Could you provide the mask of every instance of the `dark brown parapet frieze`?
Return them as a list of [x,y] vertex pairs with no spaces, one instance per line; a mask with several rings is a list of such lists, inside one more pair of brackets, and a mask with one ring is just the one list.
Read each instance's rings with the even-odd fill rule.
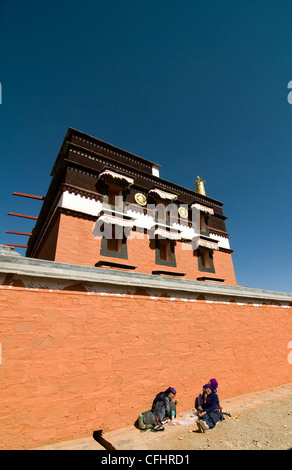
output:
[[71,147],[79,148],[80,152],[88,150],[97,156],[105,157],[134,168],[152,175],[153,166],[159,169],[160,165],[149,160],[122,149],[89,135],[75,129],[69,128],[66,135],[52,172],[55,173],[58,164],[62,158],[62,155]]

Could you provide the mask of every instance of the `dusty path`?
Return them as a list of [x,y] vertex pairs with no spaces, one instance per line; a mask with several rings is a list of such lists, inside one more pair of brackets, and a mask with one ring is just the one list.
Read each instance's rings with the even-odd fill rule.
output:
[[160,437],[159,442],[152,442],[151,449],[175,449],[188,450],[192,449],[203,450],[269,450],[283,450],[292,448],[292,393],[290,396],[277,400],[273,403],[268,402],[253,409],[243,409],[237,414],[237,418],[227,418],[213,429],[203,434],[196,432],[189,432],[189,427],[180,427],[173,435]]

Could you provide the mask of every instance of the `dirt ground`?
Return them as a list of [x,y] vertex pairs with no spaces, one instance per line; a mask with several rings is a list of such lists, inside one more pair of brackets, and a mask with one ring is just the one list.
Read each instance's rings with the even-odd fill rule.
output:
[[196,450],[285,450],[292,449],[292,395],[279,400],[277,400],[273,403],[269,403],[260,405],[256,408],[244,409],[240,411],[231,418],[227,417],[222,421],[213,429],[208,431],[203,434],[197,431],[195,426],[191,427],[187,426],[177,426],[176,432],[168,433],[165,425],[165,435],[160,437],[158,442],[152,440],[151,449],[170,450]]
[[[216,427],[203,433],[199,432],[196,425],[182,425],[172,426],[166,425],[163,432],[154,433],[147,431],[138,436],[126,441],[127,432],[122,439],[118,439],[114,432],[109,437],[112,444],[118,449],[165,450],[285,450],[292,449],[292,383],[282,386],[227,400],[221,402],[223,409],[231,411],[231,417],[225,416],[224,421],[219,422]],[[179,414],[177,421],[184,417],[186,413]],[[187,417],[191,416],[191,410],[187,413]]]

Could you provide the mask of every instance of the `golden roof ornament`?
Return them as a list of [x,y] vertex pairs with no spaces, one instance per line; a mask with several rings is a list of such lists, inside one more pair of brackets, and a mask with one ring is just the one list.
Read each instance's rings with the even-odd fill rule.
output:
[[198,176],[197,175],[197,180],[195,182],[194,186],[196,186],[196,192],[203,195],[206,195],[205,191],[204,184],[206,181],[204,181]]

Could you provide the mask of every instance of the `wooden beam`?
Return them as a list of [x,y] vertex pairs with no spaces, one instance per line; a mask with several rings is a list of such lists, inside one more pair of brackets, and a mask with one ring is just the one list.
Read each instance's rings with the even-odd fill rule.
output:
[[28,246],[29,245],[25,245],[11,244],[6,243],[3,245],[17,247],[23,248],[27,248]]
[[6,233],[10,234],[14,234],[27,236],[31,236],[32,234],[33,233],[24,232],[10,231],[6,231]]
[[44,200],[44,197],[42,196],[33,195],[16,192],[13,192],[13,195],[24,197],[35,199],[42,200]]
[[33,216],[31,216],[22,214],[18,214],[9,212],[8,215],[19,217],[32,219],[37,220],[38,218],[39,217]]

